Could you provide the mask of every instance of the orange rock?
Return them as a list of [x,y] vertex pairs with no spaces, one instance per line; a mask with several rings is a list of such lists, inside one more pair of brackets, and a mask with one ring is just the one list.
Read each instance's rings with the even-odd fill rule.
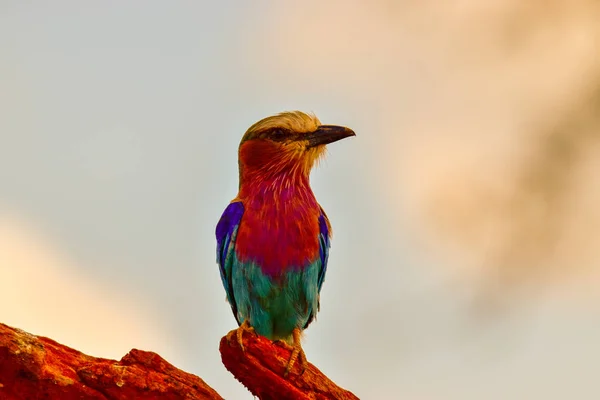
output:
[[220,350],[223,363],[234,376],[256,396],[263,400],[278,400],[282,399],[297,400],[359,400],[354,394],[338,386],[310,362],[303,373],[297,362],[287,378],[283,378],[284,372],[291,354],[290,348],[279,344],[275,344],[270,340],[258,335],[244,333],[243,338],[244,352],[240,347],[236,339],[229,342],[226,337],[221,338]]
[[183,399],[223,399],[200,378],[176,368],[155,353],[133,349],[119,361],[92,357],[58,343],[48,338],[35,336],[21,330],[0,324],[0,400],[33,400],[37,399],[78,400],[84,399],[113,400],[141,399],[145,400],[164,399],[170,400]]

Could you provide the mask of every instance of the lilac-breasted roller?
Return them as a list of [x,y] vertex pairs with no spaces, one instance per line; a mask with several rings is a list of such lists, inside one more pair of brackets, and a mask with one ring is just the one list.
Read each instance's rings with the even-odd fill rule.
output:
[[229,304],[240,327],[229,334],[230,340],[235,333],[243,350],[242,337],[243,331],[253,331],[272,340],[281,340],[291,345],[293,350],[286,369],[286,376],[299,356],[302,367],[306,366],[306,359],[300,343],[301,333],[314,319],[320,307],[320,292],[326,273],[331,233],[329,220],[317,201],[309,184],[309,176],[314,163],[325,154],[325,145],[356,134],[350,128],[322,124],[315,116],[296,111],[286,112],[260,120],[246,131],[239,146],[239,192],[226,209],[216,227],[217,260]]

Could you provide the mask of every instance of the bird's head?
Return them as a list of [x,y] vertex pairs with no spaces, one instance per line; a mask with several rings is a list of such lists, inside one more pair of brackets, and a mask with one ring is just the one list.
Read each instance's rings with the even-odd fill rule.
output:
[[240,185],[251,179],[266,179],[276,177],[282,174],[308,176],[314,164],[325,152],[325,145],[355,135],[351,129],[345,127],[332,125],[322,125],[316,116],[297,111],[282,113],[262,119],[251,126],[244,135],[240,143],[239,152]]

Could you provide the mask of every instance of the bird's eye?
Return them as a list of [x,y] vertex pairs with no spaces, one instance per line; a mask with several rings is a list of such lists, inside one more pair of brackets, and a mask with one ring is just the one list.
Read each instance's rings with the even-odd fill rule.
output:
[[287,135],[285,129],[276,128],[269,132],[269,138],[276,141],[282,141],[286,139],[288,135]]

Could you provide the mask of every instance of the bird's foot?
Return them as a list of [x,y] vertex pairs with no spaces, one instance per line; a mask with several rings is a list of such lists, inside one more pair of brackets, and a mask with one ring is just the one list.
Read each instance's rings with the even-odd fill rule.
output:
[[278,340],[274,340],[273,343],[274,344],[285,349],[292,351],[295,348],[289,344],[284,340],[280,339],[276,339]]
[[289,373],[292,369],[297,360],[301,367],[301,371],[300,376],[304,373],[307,367],[308,363],[306,356],[301,346],[301,332],[299,328],[295,328],[292,333],[293,341],[292,352],[285,371],[284,373],[284,377],[287,377]]
[[246,332],[253,334],[255,334],[255,330],[249,323],[246,319],[239,327],[229,332],[226,337],[229,344],[233,339],[235,335],[235,337],[243,353],[245,350],[243,343],[243,333]]

